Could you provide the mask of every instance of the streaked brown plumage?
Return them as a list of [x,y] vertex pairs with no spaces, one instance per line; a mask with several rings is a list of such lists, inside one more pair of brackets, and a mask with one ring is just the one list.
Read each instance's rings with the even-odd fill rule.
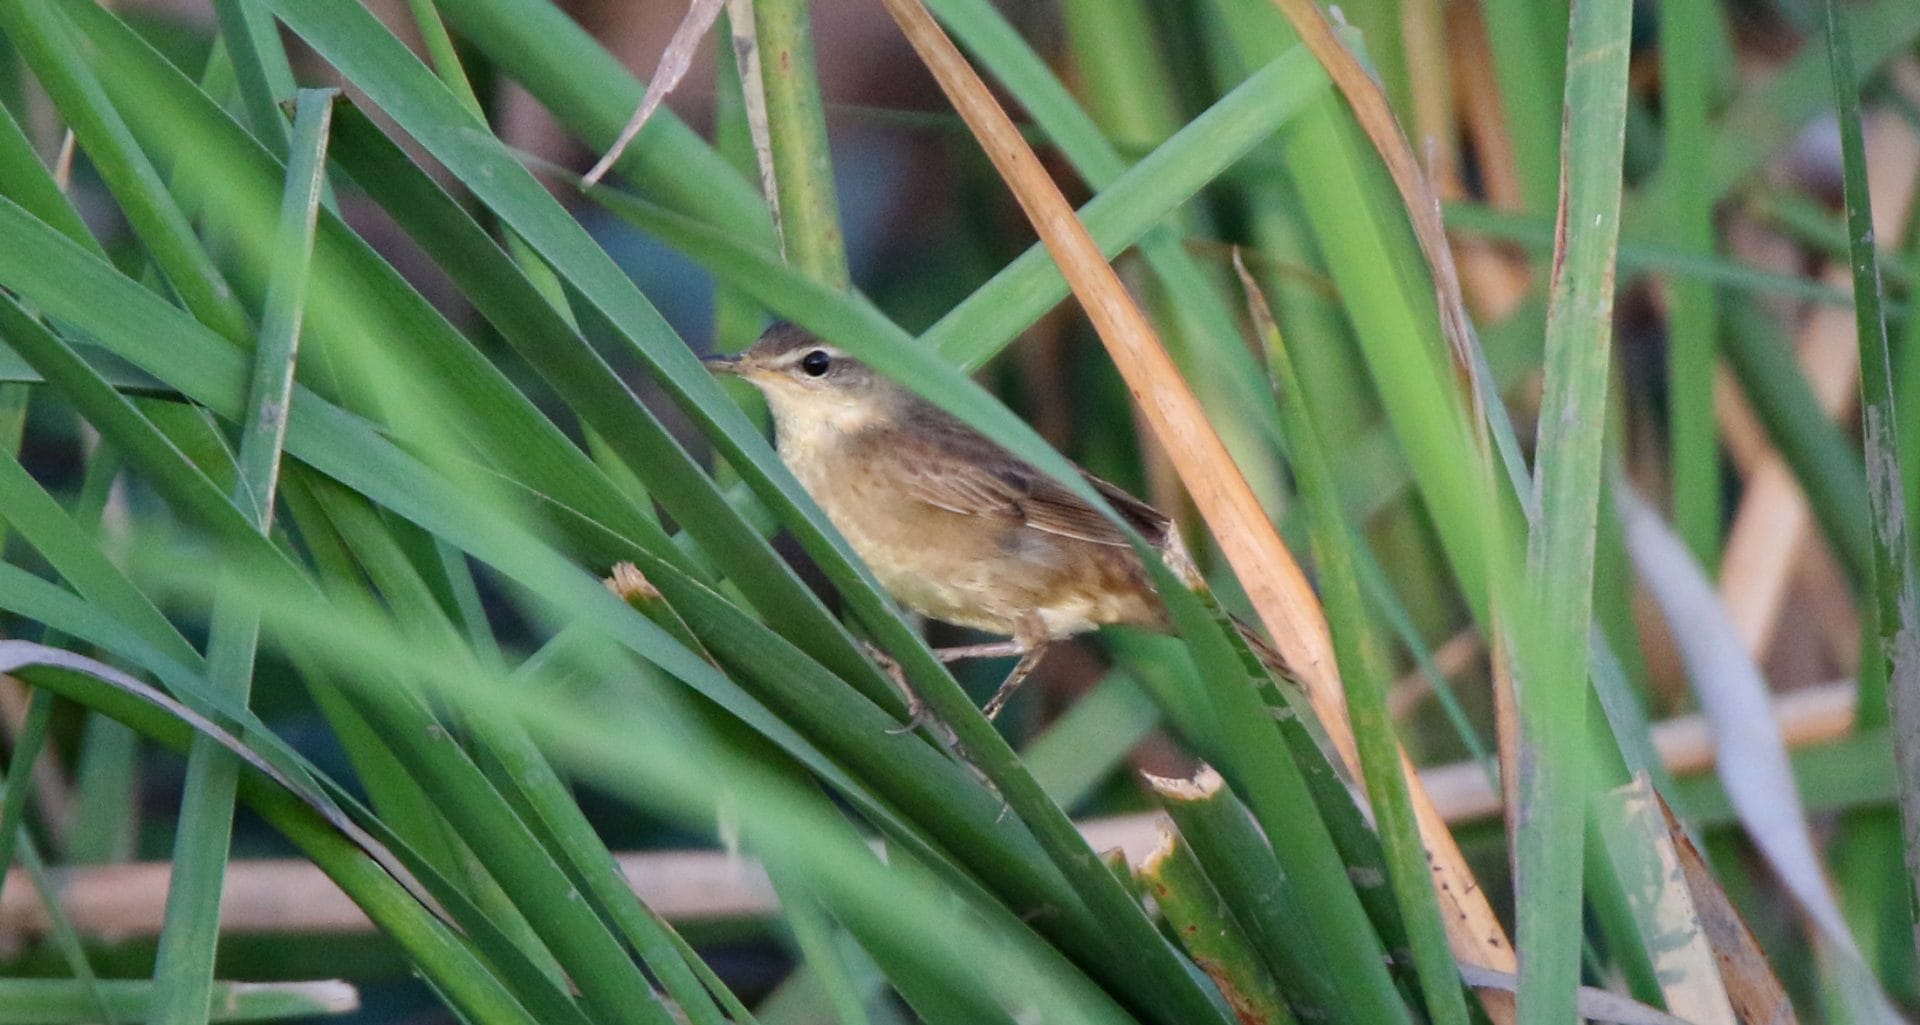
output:
[[[1019,653],[1021,662],[988,709],[993,713],[1049,642],[1112,623],[1167,630],[1167,615],[1147,573],[1122,531],[1090,504],[959,420],[795,325],[777,324],[739,357],[710,360],[709,365],[752,382],[769,400],[780,457],[891,594],[909,609],[932,618],[1014,638],[1010,643],[946,650],[950,658]],[[1197,579],[1169,518],[1112,485],[1086,474],[1087,481],[1188,580]]]

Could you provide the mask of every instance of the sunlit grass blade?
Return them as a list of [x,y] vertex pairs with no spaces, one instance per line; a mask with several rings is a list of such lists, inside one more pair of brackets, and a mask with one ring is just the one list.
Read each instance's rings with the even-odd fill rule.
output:
[[[1113,256],[1142,239],[1155,225],[1194,196],[1263,139],[1277,131],[1325,86],[1325,79],[1306,52],[1294,49],[1261,69],[1138,164],[1119,173],[1080,213],[1102,250]],[[966,370],[981,366],[1069,293],[1066,283],[1043,245],[1035,244],[951,310],[923,335],[921,340]],[[650,233],[658,235],[739,287],[758,289],[763,302],[771,302],[765,280],[778,266],[768,250],[646,201],[602,188],[587,194]],[[820,314],[809,316],[791,299],[776,307],[787,318],[826,323]],[[833,296],[832,304],[850,309],[858,300]]]
[[[1306,221],[1332,275],[1396,441],[1436,532],[1455,586],[1482,625],[1488,629],[1491,588],[1511,576],[1516,563],[1506,496],[1489,483],[1486,450],[1478,445],[1442,330],[1432,279],[1419,272],[1422,250],[1407,223],[1408,211],[1392,194],[1394,186],[1370,145],[1337,106],[1324,102],[1314,105],[1286,137],[1284,150],[1293,166]],[[1444,917],[1456,957],[1504,969],[1513,967],[1512,949],[1499,918],[1422,794],[1413,793],[1425,837],[1447,879],[1441,891],[1450,908]],[[1257,58],[1265,57],[1286,38],[1287,24],[1266,0],[1233,0],[1224,6],[1234,45]],[[1501,407],[1486,408],[1490,421]]]
[[[1079,48],[1089,77],[1084,87],[1091,105],[1113,130],[1103,130],[997,10],[980,0],[939,0],[929,5],[990,73],[999,78],[1098,195],[1087,211],[1090,232],[1101,239],[1091,208],[1112,191],[1119,206],[1118,187],[1130,163],[1112,139],[1122,137],[1156,145],[1176,134],[1170,82],[1153,81],[1150,33],[1144,31],[1144,7],[1129,16],[1126,8],[1108,4],[1069,5],[1069,15],[1082,33],[1093,27],[1112,44],[1093,42]],[[1257,386],[1260,377],[1238,335],[1230,308],[1198,259],[1181,244],[1189,217],[1175,217],[1141,237],[1141,254],[1162,284],[1157,296],[1168,313],[1173,353],[1213,407],[1255,416],[1259,433],[1276,442],[1277,425]],[[974,329],[959,326],[974,310],[992,309],[999,301],[983,287],[949,313],[935,329],[982,347]],[[1231,430],[1229,442],[1241,440],[1241,431]],[[969,362],[983,357],[967,353]]]

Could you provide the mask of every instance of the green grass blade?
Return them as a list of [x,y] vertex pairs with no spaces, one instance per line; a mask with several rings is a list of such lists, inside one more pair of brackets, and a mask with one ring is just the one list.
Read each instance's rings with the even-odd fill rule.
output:
[[[871,698],[886,703],[899,701],[890,684],[878,676],[824,610],[824,606],[789,577],[759,532],[742,523],[687,454],[608,366],[555,311],[543,303],[486,233],[370,122],[356,112],[343,115],[338,156],[351,173],[372,185],[372,193],[473,298],[478,308],[549,381],[605,443],[630,466],[647,468],[647,482],[670,513],[674,514],[763,613],[824,663],[838,670]],[[630,532],[641,546],[689,567],[654,523]],[[632,556],[625,550],[601,554],[608,561]]]
[[183,661],[197,659],[197,653],[145,594],[135,587],[104,554],[94,533],[82,527],[35,481],[11,454],[0,453],[0,508],[0,516],[58,572],[74,590],[149,643]]
[[1311,397],[1302,388],[1289,347],[1283,341],[1257,285],[1241,268],[1254,319],[1270,352],[1292,465],[1300,494],[1308,506],[1314,556],[1364,780],[1404,928],[1408,936],[1430,1020],[1441,1025],[1467,1025],[1468,1012],[1433,885],[1429,857],[1414,816],[1401,751],[1386,702],[1391,670],[1370,621],[1350,545],[1353,539],[1335,487],[1325,445],[1316,426]]
[[802,885],[790,880],[783,886],[777,878],[775,883],[793,939],[804,964],[826,993],[833,1018],[841,1025],[870,1025],[858,979],[856,960],[840,947],[840,935],[825,909],[814,903]]
[[[43,754],[54,709],[54,696],[36,689],[30,699],[26,716],[16,732],[5,773],[8,780],[18,781],[0,791],[0,869],[14,865],[17,842],[30,839],[25,818],[33,771]],[[0,892],[2,892],[9,873],[0,870]]]
[[178,207],[171,202],[157,170],[137,146],[126,123],[107,98],[102,85],[71,39],[71,28],[51,0],[23,0],[0,9],[0,27],[23,52],[113,192],[121,208],[172,285],[195,315],[229,339],[240,341],[250,334],[245,316]]
[[408,0],[409,7],[432,65],[439,77],[476,116],[484,117],[484,109],[462,65],[456,48],[435,5],[435,0]]
[[761,68],[776,189],[779,231],[788,261],[810,277],[831,287],[845,289],[850,285],[812,40],[808,4],[803,0],[752,0],[755,34],[761,49]]
[[[532,1025],[536,1020],[475,957],[465,943],[420,903],[396,878],[313,809],[307,801],[251,770],[242,778],[241,797],[298,846],[360,905],[386,934],[393,938],[460,1011],[486,1025]],[[186,751],[194,728],[166,711],[83,673],[44,666],[16,670],[29,682],[115,716],[149,738],[176,751]],[[52,615],[51,620],[72,620],[70,613]],[[55,605],[72,606],[71,599],[55,600]],[[547,1021],[565,1021],[565,1017],[549,1015]]]
[[[1083,87],[1104,126],[1080,106],[1039,55],[1018,36],[1001,13],[982,0],[936,0],[928,6],[950,24],[958,41],[978,56],[983,67],[1003,82],[1097,194],[1088,211],[1128,176],[1128,161],[1111,138],[1156,144],[1176,134],[1169,82],[1154,82],[1156,57],[1142,22],[1144,10],[1116,4],[1068,5],[1070,29],[1079,34],[1097,30],[1100,38],[1077,48],[1087,78]],[[1211,408],[1234,411],[1219,418],[1230,442],[1247,440],[1236,422],[1250,413],[1268,443],[1278,443],[1278,424],[1258,386],[1261,375],[1238,338],[1238,329],[1217,285],[1184,246],[1182,224],[1192,218],[1175,215],[1140,238],[1140,252],[1161,283],[1156,295],[1164,310],[1174,357]],[[954,330],[978,346],[974,329],[949,325],[966,307],[987,308],[998,302],[982,288],[949,314],[935,330]],[[1252,453],[1244,443],[1234,450],[1246,467],[1266,465],[1264,453]],[[1105,241],[1090,219],[1089,227],[1105,248]],[[968,366],[985,357],[968,355]]]
[[[1832,78],[1827,56],[1819,46],[1803,46],[1793,59],[1762,85],[1744,91],[1718,119],[1710,136],[1702,143],[1708,151],[1705,192],[1717,202],[1754,174],[1771,157],[1788,146],[1810,122],[1832,108]],[[1860,41],[1852,81],[1856,86],[1893,56],[1905,51],[1920,34],[1920,8],[1906,0],[1876,0],[1846,9],[1840,16],[1852,38]],[[1686,185],[1659,169],[1637,191],[1624,222],[1624,234],[1635,239],[1663,237],[1673,219],[1670,212],[1675,193]]]
[[[1748,293],[1756,297],[1775,296],[1839,306],[1852,302],[1848,292],[1803,277],[1755,268],[1711,254],[1696,251],[1679,242],[1644,236],[1622,238],[1617,259],[1623,276],[1641,273],[1667,274],[1674,282],[1696,282],[1728,292]],[[1450,230],[1513,242],[1537,257],[1551,257],[1554,242],[1553,225],[1550,217],[1507,213],[1465,199],[1444,205],[1445,220]]]
[[0,105],[0,190],[38,218],[56,227],[76,242],[100,250],[85,224],[39,159],[26,135],[10,110]]
[[[1368,987],[1372,995],[1364,1006],[1346,1002],[1355,992],[1342,986],[1357,970],[1370,974],[1373,967],[1309,952],[1321,950],[1312,919],[1301,910],[1307,883],[1284,872],[1253,819],[1218,774],[1204,768],[1194,781],[1150,779],[1183,837],[1195,853],[1207,878],[1225,897],[1234,920],[1243,929],[1280,984],[1283,995],[1302,1019],[1357,1023],[1412,1019],[1393,987],[1383,979]],[[1385,1018],[1375,1016],[1379,1011],[1398,1007]]]
[[[1675,522],[1695,553],[1709,567],[1718,564],[1721,479],[1712,398],[1718,329],[1717,300],[1711,287],[1675,277],[1668,282],[1668,416]],[[1721,15],[1712,4],[1663,4],[1659,13],[1664,152],[1673,179],[1680,183],[1673,206],[1672,236],[1692,253],[1712,255],[1714,247],[1714,204],[1703,188],[1706,149],[1696,143],[1706,134],[1713,65],[1700,57],[1720,31],[1715,22]]]
[[[666,921],[640,902],[567,786],[522,727],[512,723],[492,729],[481,757],[498,765],[494,778],[513,781],[526,821],[563,860],[563,866],[594,899],[663,984],[667,993],[695,1025],[719,1025],[724,1021],[707,986],[697,975],[703,964]],[[734,1000],[726,1010],[744,1025],[752,1020]],[[730,997],[723,984],[716,993]]]
[[1559,221],[1546,333],[1546,372],[1534,487],[1538,513],[1527,551],[1527,607],[1511,610],[1518,619],[1519,776],[1514,831],[1517,942],[1520,959],[1519,1017],[1525,1022],[1564,1020],[1574,1017],[1581,930],[1581,877],[1586,794],[1585,750],[1594,554],[1612,334],[1615,258],[1620,222],[1627,69],[1632,7],[1626,0],[1587,0],[1575,5],[1569,43]]
[[91,1013],[100,1015],[107,1025],[117,1025],[109,1004],[100,987],[100,981],[88,958],[80,935],[60,904],[60,889],[55,883],[36,844],[31,837],[23,834],[19,837],[18,854],[20,863],[25,870],[50,918],[54,942],[73,977],[77,989],[92,1007]]
[[1567,45],[1570,8],[1579,5],[1558,0],[1489,0],[1483,15],[1491,45],[1499,91],[1525,205],[1540,212],[1555,206],[1554,190],[1563,135],[1556,128],[1557,101],[1563,90],[1563,79],[1571,62]]
[[[540,544],[470,502],[436,489],[432,471],[393,450],[381,448],[365,424],[296,389],[287,449],[298,457],[440,535],[455,541],[563,607],[576,607],[585,622],[597,621],[587,610],[623,607],[575,567],[555,565]],[[96,335],[138,353],[164,375],[192,383],[193,397],[226,417],[240,416],[239,359],[186,317],[98,265],[90,264],[68,245],[66,255],[82,259],[80,265],[35,261],[0,268],[0,279],[28,285],[37,299],[57,302],[64,315],[79,317]],[[789,728],[658,631],[629,616],[609,620],[597,620],[636,651],[686,681],[800,757],[825,778],[836,779],[837,771]],[[112,403],[122,401],[108,390],[96,403],[95,421],[114,424],[115,435],[137,449],[152,449],[139,428],[114,418]],[[202,494],[212,486],[167,468],[168,451],[153,449],[146,469],[159,481],[179,480],[184,494]],[[233,507],[217,496],[214,502],[198,498],[185,506],[213,523],[242,523]],[[258,533],[229,526],[220,532],[230,542],[258,542]],[[36,234],[31,220],[20,218],[14,238],[26,239]],[[680,580],[658,561],[647,568],[664,582]],[[845,720],[845,712],[823,704],[817,711],[830,720]],[[52,232],[39,228],[37,244],[60,246]],[[115,296],[113,304],[95,301],[101,292]],[[790,674],[792,658],[781,664],[782,678]],[[752,649],[764,648],[764,634],[756,637]],[[28,267],[38,266],[45,273],[30,276]],[[0,220],[7,218],[7,206],[0,203]],[[60,351],[48,336],[49,354]],[[8,306],[0,302],[0,315],[10,315]],[[15,330],[0,316],[0,328]],[[38,328],[24,320],[19,328]]]
[[[1020,767],[1012,751],[881,597],[867,572],[857,567],[818,511],[704,370],[609,258],[492,136],[474,132],[469,114],[365,11],[304,0],[272,0],[276,11],[448,165],[575,287],[586,308],[605,318],[658,374],[658,379],[764,498],[795,514],[786,523],[847,597],[863,623],[903,665],[921,698],[957,732],[964,747],[1040,840],[1074,890],[1132,942],[1119,946],[1112,934],[1082,933],[1095,945],[1123,951],[1132,971],[1108,961],[1111,982],[1166,1017],[1217,1017],[1186,970],[1059,810]],[[983,404],[1048,468],[1066,480],[1075,475],[1023,425],[992,404]],[[948,370],[919,350],[903,349],[892,362],[913,364],[912,378],[927,381]],[[957,394],[968,394],[975,388],[954,374]]]
[[[605,604],[621,608],[596,582],[545,561],[540,547],[519,534],[502,534],[503,524],[473,503],[452,501],[435,491],[432,471],[407,461],[392,462],[395,453],[369,458],[371,435],[364,424],[326,411],[304,392],[296,392],[289,432],[288,450],[411,518],[477,553],[562,606],[574,609],[572,616],[630,638],[638,621],[630,617],[611,619],[593,611]],[[162,375],[192,381],[195,398],[230,417],[240,405],[231,370],[221,363],[234,358],[178,314],[97,272],[79,272],[85,283],[68,277],[63,288],[50,288],[63,268],[57,262],[45,266],[33,289],[36,296],[59,301],[63,311],[86,319],[101,337],[129,342]],[[628,641],[637,651],[749,716],[752,712],[729,697],[730,691],[705,663],[689,659],[675,644],[650,637]],[[78,302],[82,295],[96,295],[102,286],[116,295],[117,303]],[[775,670],[781,680],[790,679],[795,660],[787,655]],[[25,281],[24,267],[16,265],[0,272],[9,281]],[[862,729],[867,737],[882,734],[886,720]],[[999,817],[996,803],[982,810],[988,820]],[[1062,894],[1051,888],[1044,899],[1056,903]],[[54,242],[49,233],[41,232],[39,244]],[[775,736],[783,735],[775,725],[761,725]],[[1087,930],[1081,926],[1081,942],[1092,942]],[[189,351],[179,347],[192,338]],[[63,296],[67,286],[80,286]]]
[[[1073,153],[1078,170],[1103,186],[1080,215],[1104,253],[1115,255],[1139,239],[1257,145],[1277,131],[1328,88],[1324,74],[1304,49],[1296,47],[1278,55],[1132,168],[1122,169],[1110,146],[1078,148]],[[937,322],[922,338],[960,365],[969,368],[981,365],[1069,293],[1066,284],[1043,247],[1035,244]],[[1057,140],[1077,139],[1061,126],[1085,120],[1064,115],[1048,124]],[[992,69],[1012,83],[1024,82],[1017,66],[998,59]],[[960,37],[985,56],[998,53],[964,34]],[[952,18],[957,28],[979,19]]]
[[237,88],[254,134],[282,158],[294,152],[289,127],[278,104],[294,99],[295,85],[293,73],[273,18],[259,0],[213,0],[225,52],[230,58]]
[[1063,807],[1074,808],[1121,763],[1126,754],[1160,722],[1159,712],[1139,684],[1123,671],[1111,671],[1022,750],[1022,760],[1043,788]]
[[1793,342],[1775,321],[1750,302],[1730,304],[1723,342],[1726,359],[1768,432],[1768,439],[1787,462],[1809,497],[1809,504],[1850,583],[1865,592],[1871,570],[1869,507],[1866,475],[1859,450],[1824,411],[1793,356]]
[[[684,691],[658,689],[656,703],[613,716],[597,701],[584,702],[546,681],[530,687],[474,674],[459,654],[398,634],[386,614],[370,605],[322,607],[310,601],[294,601],[275,608],[271,631],[296,643],[315,645],[349,677],[397,671],[456,702],[495,702],[501,711],[521,718],[542,744],[586,777],[642,804],[710,829],[724,807],[726,821],[740,823],[742,846],[769,863],[770,872],[793,872],[871,952],[877,943],[894,954],[911,958],[955,985],[997,1001],[1038,1002],[1050,1020],[1091,1023],[1127,1020],[1110,998],[1034,935],[1003,905],[952,900],[953,894],[931,889],[903,867],[880,864],[867,844],[817,792],[727,748],[686,711]],[[957,936],[967,943],[972,956],[962,961],[944,953]]]
[[[645,543],[659,540],[657,524],[626,501],[559,431],[421,295],[330,212],[322,212],[316,238],[307,366],[319,377],[343,378],[331,366],[355,367],[365,360],[348,346],[363,346],[365,336],[406,339],[432,375],[461,384],[448,392],[461,401],[467,430],[481,434],[473,442],[499,469],[534,482],[548,499]],[[79,4],[69,12],[106,64],[117,69],[107,86],[123,102],[150,112],[143,124],[168,126],[149,135],[150,143],[182,160],[197,159],[210,175],[199,183],[230,205],[241,197],[277,195],[282,171],[269,155],[122,23],[95,5]],[[252,299],[263,301],[267,284],[249,259],[235,265],[236,284]],[[349,145],[354,123],[349,115],[335,126],[336,149]],[[271,241],[262,233],[256,238],[235,238],[241,246],[267,251]]]
[[1824,29],[1840,128],[1845,197],[1861,365],[1861,399],[1871,532],[1871,634],[1876,642],[1868,651],[1884,665],[1894,728],[1894,744],[1901,785],[1899,803],[1903,821],[1909,914],[1920,937],[1920,605],[1910,573],[1912,551],[1908,535],[1891,362],[1886,325],[1881,306],[1881,288],[1849,32],[1832,0],[1826,0]]
[[[334,91],[301,91],[290,140],[291,158],[279,221],[276,259],[256,345],[247,416],[242,426],[235,500],[257,531],[269,532],[304,307],[316,218],[320,204]],[[157,949],[154,974],[156,984],[148,1020],[159,1025],[185,1025],[206,1019],[211,1000],[223,884],[230,842],[239,764],[210,740],[197,737],[189,754],[165,918]],[[216,603],[208,644],[209,683],[244,704],[251,689],[258,632],[257,610],[230,598]]]

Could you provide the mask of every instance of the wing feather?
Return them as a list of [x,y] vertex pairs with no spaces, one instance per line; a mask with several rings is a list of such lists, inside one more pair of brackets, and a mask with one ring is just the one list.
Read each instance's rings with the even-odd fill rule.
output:
[[[1100,511],[1063,486],[971,430],[964,433],[949,433],[936,444],[912,453],[904,480],[906,491],[917,500],[956,513],[1007,519],[1040,531],[1108,546],[1127,547],[1127,536]],[[1157,511],[1113,485],[1082,471],[1085,480],[1137,531],[1154,544],[1164,544],[1172,527],[1169,520]]]

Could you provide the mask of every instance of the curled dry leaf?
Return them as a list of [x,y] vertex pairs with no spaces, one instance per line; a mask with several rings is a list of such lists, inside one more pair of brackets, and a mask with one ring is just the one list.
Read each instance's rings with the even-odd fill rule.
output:
[[1713,951],[1726,992],[1739,1021],[1756,1025],[1798,1025],[1790,1000],[1760,946],[1685,829],[1663,798],[1654,791],[1705,937]]
[[1590,806],[1600,825],[1600,845],[1619,882],[1667,1007],[1674,1013],[1698,1025],[1735,1025],[1738,1020],[1721,976],[1712,942],[1704,923],[1706,915],[1696,904],[1676,846],[1660,808],[1664,807],[1646,774],[1640,773],[1624,785],[1595,796]]

